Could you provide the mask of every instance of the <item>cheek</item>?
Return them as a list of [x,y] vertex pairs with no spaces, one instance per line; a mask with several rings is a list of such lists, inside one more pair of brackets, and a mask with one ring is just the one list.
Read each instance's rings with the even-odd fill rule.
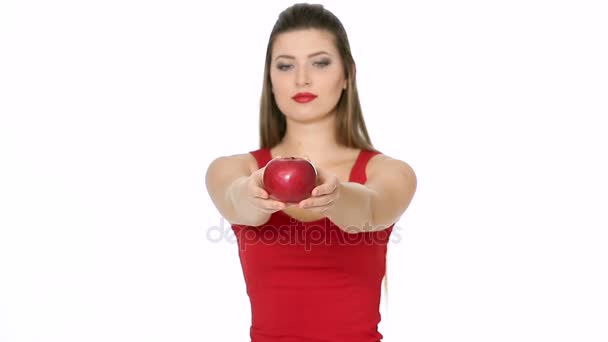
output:
[[286,88],[285,87],[285,78],[275,74],[271,74],[270,78],[272,87],[273,87],[275,93],[282,93],[282,89]]
[[327,86],[325,87],[325,91],[332,94],[341,93],[343,89],[343,81],[341,78],[337,77],[330,80],[332,81],[327,82]]
[[332,72],[331,77],[330,75],[327,79],[326,85],[327,83],[327,89],[331,89],[331,91],[341,90],[344,82],[344,79],[341,73],[340,74],[337,70],[333,70],[336,72]]

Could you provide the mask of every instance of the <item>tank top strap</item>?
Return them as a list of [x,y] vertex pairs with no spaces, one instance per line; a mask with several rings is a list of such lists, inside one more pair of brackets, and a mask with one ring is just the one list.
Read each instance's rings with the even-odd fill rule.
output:
[[258,168],[262,168],[263,167],[271,160],[271,156],[270,149],[268,148],[261,148],[256,150],[248,152],[254,156],[258,164]]
[[366,150],[362,149],[359,154],[351,171],[349,179],[350,182],[355,182],[363,184],[367,181],[366,168],[368,162],[374,155],[382,153],[378,151]]

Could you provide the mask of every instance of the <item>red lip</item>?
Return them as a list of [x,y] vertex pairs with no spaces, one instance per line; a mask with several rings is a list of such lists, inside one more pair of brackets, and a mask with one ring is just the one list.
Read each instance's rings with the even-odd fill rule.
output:
[[296,102],[303,103],[309,102],[313,100],[318,96],[316,95],[311,93],[305,92],[301,93],[298,93],[292,97]]

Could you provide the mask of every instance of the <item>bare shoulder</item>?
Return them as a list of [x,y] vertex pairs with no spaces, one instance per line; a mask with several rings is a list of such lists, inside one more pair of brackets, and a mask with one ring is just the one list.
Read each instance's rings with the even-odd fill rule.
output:
[[240,154],[236,154],[228,157],[232,158],[236,162],[241,163],[247,167],[252,174],[254,172],[259,169],[257,161],[254,156],[250,153],[242,153]]
[[375,155],[371,158],[366,166],[366,173],[368,177],[377,176],[387,172],[404,174],[408,177],[413,177],[415,180],[416,176],[413,168],[406,162],[380,153]]
[[226,169],[245,169],[252,173],[258,169],[258,165],[256,160],[254,156],[250,153],[243,153],[239,154],[235,154],[231,155],[220,156],[214,159],[209,165],[209,169],[215,168]]

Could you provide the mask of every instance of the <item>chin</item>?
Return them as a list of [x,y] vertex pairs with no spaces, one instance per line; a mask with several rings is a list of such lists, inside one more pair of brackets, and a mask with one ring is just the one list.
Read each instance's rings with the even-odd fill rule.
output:
[[326,109],[297,107],[293,107],[288,110],[283,112],[287,118],[298,121],[309,121],[323,118],[327,116],[328,114],[332,112],[331,108]]
[[327,116],[329,114],[325,114],[318,112],[307,112],[301,111],[299,112],[292,112],[288,114],[286,114],[286,117],[291,120],[301,122],[310,122],[318,120],[323,118]]

